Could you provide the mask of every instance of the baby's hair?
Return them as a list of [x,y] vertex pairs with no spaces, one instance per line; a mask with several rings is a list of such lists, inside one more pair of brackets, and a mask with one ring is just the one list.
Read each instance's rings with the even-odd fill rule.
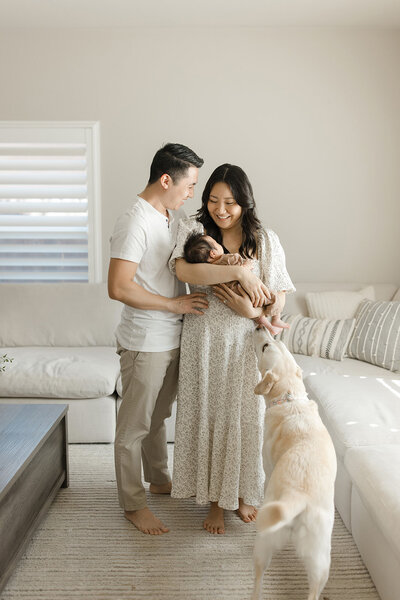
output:
[[185,260],[189,263],[202,263],[207,262],[210,256],[210,251],[213,249],[210,243],[205,239],[204,234],[198,233],[192,233],[188,238],[185,243],[184,248],[184,256]]

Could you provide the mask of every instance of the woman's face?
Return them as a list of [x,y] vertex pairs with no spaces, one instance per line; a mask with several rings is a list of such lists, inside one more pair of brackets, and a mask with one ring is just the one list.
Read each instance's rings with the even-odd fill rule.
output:
[[207,205],[208,212],[215,223],[222,230],[228,230],[241,225],[242,207],[238,204],[234,198],[230,188],[225,182],[218,182],[211,189]]

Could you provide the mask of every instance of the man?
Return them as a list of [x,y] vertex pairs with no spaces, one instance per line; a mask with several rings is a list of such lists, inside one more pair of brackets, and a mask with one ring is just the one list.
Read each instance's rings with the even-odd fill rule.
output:
[[178,221],[185,215],[181,208],[187,198],[193,197],[199,169],[205,162],[187,147],[179,144],[166,144],[155,155],[151,165],[149,182],[143,192],[138,195],[132,207],[118,219],[111,240],[111,256],[108,279],[109,296],[124,303],[121,320],[116,332],[121,369],[123,400],[118,414],[115,447],[115,462],[119,501],[126,517],[143,533],[158,535],[168,532],[168,528],[147,508],[145,491],[141,480],[141,460],[143,464],[145,480],[150,483],[150,492],[158,494],[170,493],[171,480],[168,470],[165,419],[170,416],[177,389],[180,338],[183,314],[192,313],[201,315],[208,305],[204,293],[185,294],[184,287],[169,270],[167,262],[175,244]]

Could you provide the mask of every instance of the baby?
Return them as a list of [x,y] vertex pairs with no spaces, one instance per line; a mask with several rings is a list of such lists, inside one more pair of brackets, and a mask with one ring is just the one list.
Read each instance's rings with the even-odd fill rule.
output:
[[[224,248],[210,236],[198,233],[193,233],[188,238],[184,247],[184,258],[189,263],[202,263],[207,262],[212,264],[227,265],[240,265],[252,269],[253,267],[253,261],[242,257],[238,254],[228,254],[224,253]],[[280,303],[281,294],[271,294],[271,303],[264,307],[264,314],[254,320],[259,324],[264,326],[270,331],[272,335],[277,335],[283,328],[289,328],[289,325],[280,319],[281,308]],[[238,286],[238,282],[233,282],[230,287]],[[271,317],[271,322],[266,318],[266,314]]]

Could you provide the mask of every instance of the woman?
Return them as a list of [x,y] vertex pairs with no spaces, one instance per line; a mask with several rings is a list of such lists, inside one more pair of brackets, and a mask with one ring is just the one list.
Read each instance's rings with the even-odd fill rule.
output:
[[[170,261],[170,268],[175,271],[179,279],[190,284],[191,291],[202,291],[208,294],[209,307],[203,316],[185,315],[182,336],[172,495],[179,498],[195,496],[198,503],[203,504],[210,502],[210,510],[204,522],[204,528],[211,533],[224,533],[224,510],[236,510],[244,522],[255,520],[257,506],[262,500],[264,477],[261,458],[263,431],[263,405],[259,396],[255,396],[254,389],[258,381],[258,373],[253,345],[254,318],[259,317],[270,291],[295,291],[286,270],[284,254],[277,236],[271,231],[265,231],[256,215],[252,187],[245,173],[240,167],[226,164],[215,169],[206,185],[202,197],[202,206],[195,217],[181,221],[178,229],[177,244]],[[208,264],[189,264],[182,258],[185,241],[190,234],[198,231],[211,236],[230,253],[240,253],[242,257],[255,260],[253,271],[235,266],[223,266]],[[248,293],[237,294],[222,283],[237,279]],[[222,284],[213,289],[206,286]]]

